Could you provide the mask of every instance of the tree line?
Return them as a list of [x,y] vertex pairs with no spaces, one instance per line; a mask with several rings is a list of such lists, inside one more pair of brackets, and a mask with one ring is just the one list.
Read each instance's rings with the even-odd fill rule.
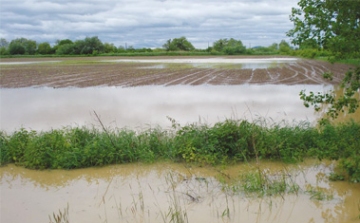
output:
[[47,42],[43,42],[39,43],[34,40],[23,38],[14,39],[9,42],[3,38],[0,39],[0,55],[6,56],[17,55],[99,55],[106,54],[111,55],[131,53],[149,53],[164,52],[162,53],[171,52],[201,52],[216,55],[229,55],[274,54],[290,54],[293,50],[289,43],[283,40],[279,43],[274,43],[268,47],[260,46],[248,48],[241,42],[243,41],[232,38],[228,39],[226,38],[217,40],[210,46],[206,49],[196,49],[190,41],[185,36],[168,40],[159,48],[152,49],[150,48],[138,48],[136,49],[132,46],[116,46],[112,43],[103,42],[96,36],[91,37],[87,37],[81,40],[71,41],[73,40],[67,39],[57,40],[55,44],[52,46]]

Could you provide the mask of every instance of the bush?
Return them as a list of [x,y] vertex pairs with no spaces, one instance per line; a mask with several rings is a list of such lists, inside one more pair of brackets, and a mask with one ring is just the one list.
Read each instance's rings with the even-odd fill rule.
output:
[[340,160],[340,167],[351,181],[360,183],[360,124],[353,122],[344,124],[334,125],[329,122],[323,122],[319,128],[312,127],[307,123],[300,123],[294,126],[274,125],[268,127],[264,121],[253,123],[243,120],[228,120],[214,124],[213,126],[192,124],[181,127],[172,119],[174,129],[167,131],[157,128],[138,133],[127,129],[120,129],[101,131],[95,129],[77,128],[69,128],[44,132],[29,131],[21,129],[10,135],[0,132],[1,164],[12,162],[16,164],[35,169],[53,169],[60,168],[67,169],[133,162],[152,162],[159,159],[168,159],[180,162],[192,162],[204,165],[212,165],[227,162],[245,161],[254,159],[279,160],[286,162],[295,162],[300,161],[307,157],[316,157],[320,159]]

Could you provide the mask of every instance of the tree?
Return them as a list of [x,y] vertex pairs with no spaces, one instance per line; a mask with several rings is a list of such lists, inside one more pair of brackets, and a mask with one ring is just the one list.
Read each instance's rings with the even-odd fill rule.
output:
[[4,38],[0,38],[0,48],[7,48],[9,45],[8,41]]
[[25,48],[22,44],[18,42],[14,42],[12,41],[9,46],[9,53],[12,55],[21,55],[25,54]]
[[187,37],[181,37],[179,38],[175,38],[171,40],[172,39],[167,40],[167,41],[163,46],[166,50],[167,51],[190,51],[195,50],[195,47],[185,38]]
[[104,52],[107,53],[113,53],[117,51],[117,49],[115,45],[111,43],[104,43]]
[[56,52],[56,54],[61,55],[70,55],[75,54],[75,47],[73,43],[66,43],[68,44],[63,44],[57,47]]
[[332,51],[337,58],[355,57],[359,57],[360,45],[360,9],[360,1],[358,0],[351,1],[337,0],[301,0],[298,4],[301,8],[293,8],[289,19],[294,23],[294,28],[287,32],[287,35],[293,38],[292,43],[299,46],[310,40],[316,41],[317,45],[325,49]]
[[287,54],[289,54],[292,49],[291,48],[289,44],[284,40],[282,40],[279,44],[279,49],[280,53]]
[[57,40],[55,46],[53,47],[53,51],[58,54],[57,51],[60,46],[67,44],[74,44],[72,43],[74,42],[69,39],[64,39],[62,40]]
[[0,38],[0,55],[7,55],[8,53],[8,48],[9,44],[7,40],[4,38]]
[[74,42],[69,39],[65,39],[61,40],[57,40],[56,42],[58,46],[60,46],[66,44],[74,44],[72,43]]
[[40,43],[38,46],[38,53],[41,54],[49,54],[53,53],[53,51],[49,43],[47,42],[43,42],[45,43]]
[[[19,39],[12,40],[9,46],[9,50],[10,54],[26,54],[32,55],[35,54],[37,47],[36,41],[27,39],[25,38],[17,38]],[[22,53],[22,49],[23,47],[25,51]],[[11,51],[10,49],[11,47]]]
[[[293,8],[290,19],[294,24],[294,28],[289,31],[287,35],[293,38],[292,43],[300,46],[315,42],[321,47],[330,51],[333,55],[332,60],[344,58],[360,58],[360,9],[360,1],[326,0],[301,0],[298,4],[301,8]],[[335,118],[339,115],[339,112],[345,112],[354,113],[359,106],[360,102],[358,94],[360,87],[360,65],[355,69],[350,69],[346,74],[340,86],[343,90],[343,95],[337,97],[333,91],[325,93],[317,93],[311,92],[307,95],[305,90],[300,92],[300,97],[304,102],[305,106],[309,107],[311,105],[317,110],[326,106],[328,116]],[[332,74],[326,72],[323,76],[330,79],[332,78]]]
[[[309,41],[316,41],[317,45],[333,54],[332,62],[340,58],[355,58],[360,59],[360,0],[354,0],[348,1],[340,0],[301,0],[298,4],[301,8],[293,9],[290,19],[294,24],[294,28],[288,32],[288,36],[293,37],[293,43],[300,46]],[[313,105],[316,111],[324,107],[327,109],[326,114],[333,119],[337,118],[340,112],[349,113],[353,113],[358,109],[360,102],[359,89],[360,91],[360,63],[356,68],[348,70],[340,86],[340,95],[337,96],[334,91],[323,93],[318,92],[317,94],[313,92],[306,94],[305,90],[300,92],[300,97],[304,102],[305,106]],[[360,182],[360,148],[356,150],[346,151],[346,148],[336,148],[331,150],[336,154],[332,154],[327,158],[336,159],[340,158],[339,164],[347,173],[351,181],[356,182]],[[321,120],[320,123],[324,130],[330,122],[327,118]],[[326,73],[322,76],[331,79],[332,73]],[[336,157],[337,150],[339,151]]]
[[222,52],[229,55],[240,54],[242,54],[246,52],[246,48],[243,44],[241,40],[236,40],[232,38],[228,39],[224,38],[226,39],[221,39],[213,43],[213,48],[217,51]]

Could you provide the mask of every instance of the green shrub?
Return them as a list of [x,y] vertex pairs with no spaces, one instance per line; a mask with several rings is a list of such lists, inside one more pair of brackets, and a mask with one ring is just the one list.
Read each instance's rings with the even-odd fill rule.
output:
[[360,124],[355,122],[335,125],[325,121],[318,127],[313,127],[306,123],[299,123],[291,126],[284,123],[268,125],[263,119],[253,123],[245,120],[227,120],[215,124],[211,126],[207,125],[190,124],[182,127],[173,120],[173,130],[164,130],[158,128],[137,132],[126,129],[119,129],[99,131],[95,129],[79,128],[68,128],[43,132],[30,131],[23,129],[15,132],[10,135],[0,132],[0,138],[1,164],[12,162],[16,164],[35,169],[58,168],[67,169],[135,162],[153,162],[160,159],[167,159],[179,162],[192,162],[204,165],[212,165],[227,162],[247,161],[252,159],[279,160],[285,162],[298,162],[307,157],[315,157],[322,159],[339,160],[340,171],[344,171],[349,179],[354,182],[360,182]]

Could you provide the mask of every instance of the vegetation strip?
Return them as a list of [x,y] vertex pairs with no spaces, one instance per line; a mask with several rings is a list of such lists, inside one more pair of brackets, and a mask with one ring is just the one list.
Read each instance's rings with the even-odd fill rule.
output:
[[181,126],[171,119],[172,123],[172,129],[166,130],[159,128],[154,128],[139,132],[127,129],[107,129],[103,131],[83,127],[56,129],[45,132],[39,132],[21,129],[11,134],[0,132],[0,142],[1,164],[12,163],[34,169],[69,169],[135,162],[152,162],[165,159],[180,162],[196,163],[200,165],[211,165],[232,163],[253,160],[278,160],[286,162],[297,162],[309,157],[315,157],[321,159],[339,160],[339,172],[332,176],[333,179],[342,179],[346,178],[353,182],[360,182],[360,124],[355,122],[335,125],[323,122],[319,128],[310,126],[309,123],[301,123],[296,126],[282,126],[278,125],[264,126],[261,122],[253,123],[243,120],[227,120],[211,126],[194,124]]

